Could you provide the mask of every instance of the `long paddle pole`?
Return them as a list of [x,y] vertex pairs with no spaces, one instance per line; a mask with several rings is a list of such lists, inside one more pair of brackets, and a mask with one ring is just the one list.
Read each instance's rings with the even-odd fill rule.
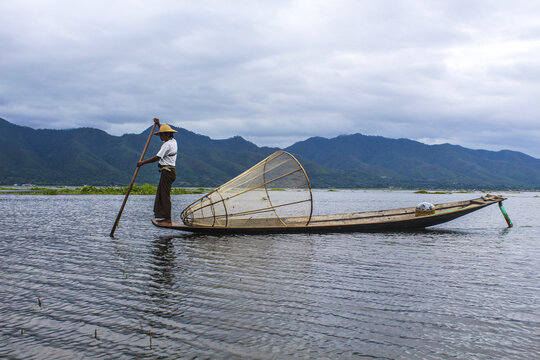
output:
[[[128,188],[124,199],[119,212],[117,216],[114,224],[109,237],[113,237],[114,235],[115,230],[118,225],[120,219],[128,198],[129,196],[139,171],[140,167],[137,166],[134,173],[130,184]],[[143,160],[148,147],[152,137],[154,131],[157,124],[155,122],[151,130],[143,151],[142,153],[139,161]]]

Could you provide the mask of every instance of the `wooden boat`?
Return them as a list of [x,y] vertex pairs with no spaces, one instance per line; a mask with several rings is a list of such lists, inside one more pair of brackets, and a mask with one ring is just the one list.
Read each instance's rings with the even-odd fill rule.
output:
[[419,229],[447,222],[498,202],[510,228],[511,223],[502,205],[503,196],[488,195],[471,200],[454,202],[433,205],[429,204],[428,211],[414,207],[397,209],[329,215],[313,215],[313,204],[311,186],[305,170],[294,156],[284,151],[277,151],[241,174],[202,197],[185,208],[181,215],[182,223],[177,222],[167,225],[152,220],[154,225],[163,228],[202,233],[270,233],[370,231],[395,231]]
[[[234,220],[230,221],[227,226],[189,225],[175,221],[170,225],[162,225],[152,219],[154,225],[163,228],[187,231],[196,233],[223,234],[242,233],[246,234],[255,233],[290,233],[313,232],[361,232],[417,230],[447,222],[468,214],[493,204],[498,203],[505,216],[506,214],[502,205],[502,201],[507,199],[499,195],[487,195],[469,200],[445,203],[435,204],[435,213],[427,215],[418,215],[416,207],[342,214],[312,216],[306,225],[304,217],[294,217],[283,219],[286,225],[277,226],[273,218],[267,219],[268,226],[264,225],[264,220],[257,221],[258,226],[246,226],[244,221],[235,224]],[[508,218],[508,226],[512,226]]]

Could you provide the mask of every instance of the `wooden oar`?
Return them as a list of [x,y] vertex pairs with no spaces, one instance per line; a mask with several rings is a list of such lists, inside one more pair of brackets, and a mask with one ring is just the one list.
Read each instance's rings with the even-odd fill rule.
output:
[[[121,216],[129,195],[131,191],[135,181],[137,175],[139,171],[140,167],[136,167],[135,171],[133,175],[132,179],[127,191],[119,212],[117,216],[113,227],[109,236],[113,238],[115,230],[118,225]],[[150,132],[149,136],[142,153],[139,161],[143,160],[148,147],[150,142],[157,123],[154,123],[154,124]]]

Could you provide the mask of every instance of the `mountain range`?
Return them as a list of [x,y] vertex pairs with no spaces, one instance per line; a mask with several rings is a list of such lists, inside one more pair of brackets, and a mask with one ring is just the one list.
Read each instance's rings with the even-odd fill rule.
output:
[[[540,160],[522,153],[508,150],[498,151],[474,150],[451,144],[429,145],[406,139],[394,139],[356,134],[332,138],[314,137],[294,144],[284,150],[296,156],[307,172],[313,188],[382,188],[395,187],[413,189],[525,189],[540,190]],[[129,183],[151,127],[139,134],[127,134],[120,136],[113,136],[95,128],[82,128],[62,130],[36,129],[16,125],[0,118],[0,184],[7,185],[30,183],[38,185],[125,185]],[[279,148],[260,147],[238,136],[227,139],[217,140],[180,128],[175,128],[178,132],[175,136],[179,145],[179,155],[177,161],[178,178],[174,186],[195,187],[214,187],[228,181]],[[142,167],[137,178],[137,183],[157,183],[159,176],[157,166],[147,165]],[[161,142],[156,137],[151,141],[146,157],[150,157],[158,151]]]

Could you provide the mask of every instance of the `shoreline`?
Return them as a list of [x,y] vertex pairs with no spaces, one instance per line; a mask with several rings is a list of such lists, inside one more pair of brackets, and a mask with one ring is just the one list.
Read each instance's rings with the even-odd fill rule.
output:
[[[0,195],[125,195],[127,191],[128,186],[90,186],[86,185],[81,187],[69,186],[0,186]],[[336,192],[343,191],[383,191],[387,192],[398,191],[409,191],[418,194],[427,194],[431,195],[442,194],[459,194],[480,192],[485,193],[503,192],[508,193],[533,192],[538,192],[538,190],[523,189],[519,190],[453,189],[428,189],[410,189],[388,188],[315,188],[311,190],[318,191]],[[201,187],[195,188],[190,188],[174,187],[171,191],[171,195],[206,194],[214,189]],[[155,195],[157,190],[156,186],[148,184],[142,185],[134,185],[129,195]],[[278,191],[282,191],[285,189],[271,189]]]
[[[0,194],[13,195],[126,195],[128,187],[126,186],[108,186],[104,187],[86,186],[79,187],[65,186],[53,186],[49,187],[45,186],[18,187],[0,186]],[[129,195],[155,195],[158,187],[148,184],[142,185],[134,185]],[[172,188],[171,195],[203,194],[211,190],[207,188],[181,188]]]

